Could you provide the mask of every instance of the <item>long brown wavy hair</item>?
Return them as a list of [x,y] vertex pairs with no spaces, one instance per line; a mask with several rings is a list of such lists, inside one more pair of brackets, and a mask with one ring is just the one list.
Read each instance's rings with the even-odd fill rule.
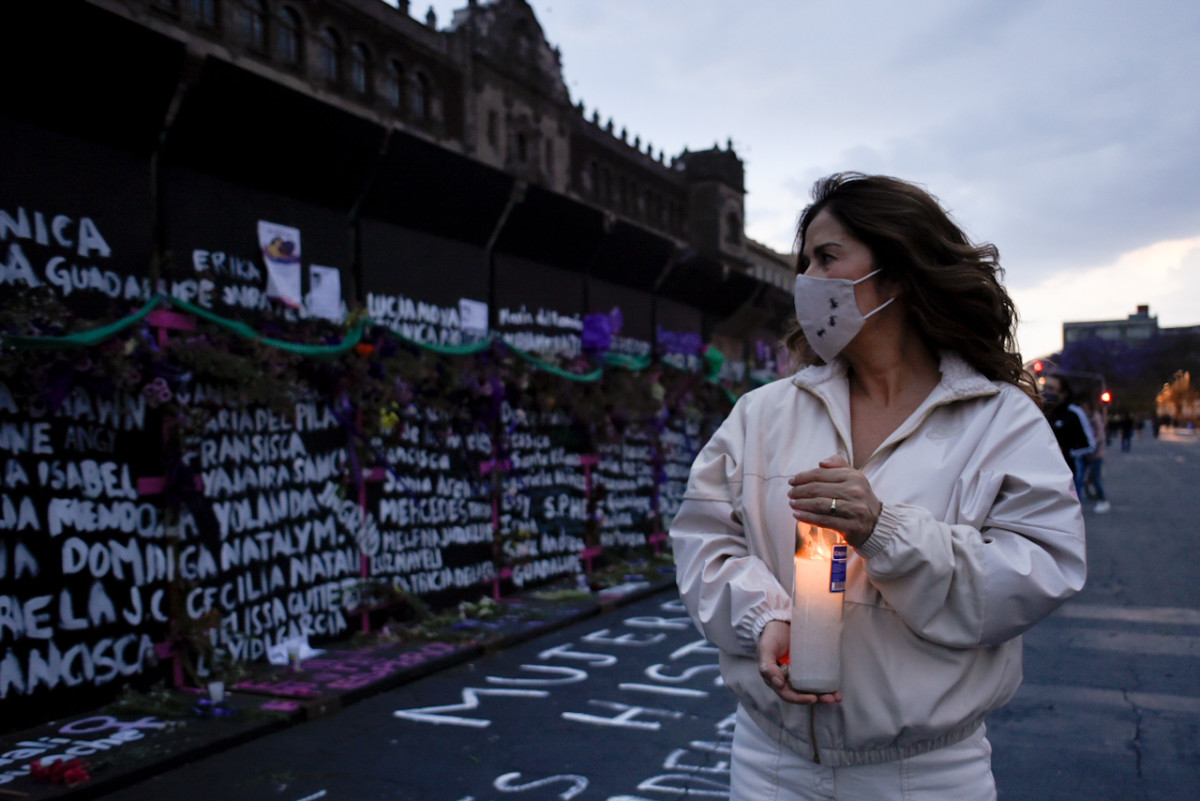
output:
[[[797,273],[803,269],[804,239],[809,225],[820,211],[826,210],[855,238],[869,249],[882,276],[897,284],[907,299],[910,317],[925,342],[935,353],[944,349],[957,352],[986,378],[1015,384],[1037,400],[1034,378],[1024,369],[1016,343],[1017,310],[1001,281],[1004,273],[997,248],[989,243],[973,244],[932,195],[920,187],[892,177],[843,172],[817,180],[812,189],[813,202],[802,211],[797,233]],[[811,362],[815,358],[797,324],[784,341],[797,363]]]

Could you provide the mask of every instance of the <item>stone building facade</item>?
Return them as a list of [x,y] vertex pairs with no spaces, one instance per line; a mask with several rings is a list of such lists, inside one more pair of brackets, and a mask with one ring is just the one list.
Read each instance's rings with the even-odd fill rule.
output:
[[[651,340],[656,327],[690,328],[739,362],[758,340],[777,338],[789,314],[790,259],[746,238],[744,169],[731,144],[668,156],[572,100],[563,78],[562,59],[525,0],[471,0],[448,20],[413,18],[407,1],[394,5],[378,0],[71,0],[56,17],[46,9],[21,9],[15,22],[48,50],[63,43],[52,29],[65,21],[67,49],[46,63],[61,72],[89,73],[90,94],[77,84],[77,113],[48,109],[41,99],[63,91],[48,74],[36,76],[26,95],[11,99],[0,118],[134,153],[148,161],[155,257],[187,247],[174,233],[207,221],[165,224],[177,196],[221,197],[247,185],[281,200],[311,204],[352,222],[345,253],[324,256],[342,270],[346,301],[361,303],[372,291],[420,293],[430,279],[400,280],[370,263],[403,240],[428,263],[449,260],[486,261],[491,323],[498,324],[497,259],[516,271],[537,263],[650,296]],[[608,295],[583,288],[584,306]],[[394,227],[382,243],[375,221]],[[122,119],[101,120],[87,108]],[[14,68],[29,66],[10,54]]]

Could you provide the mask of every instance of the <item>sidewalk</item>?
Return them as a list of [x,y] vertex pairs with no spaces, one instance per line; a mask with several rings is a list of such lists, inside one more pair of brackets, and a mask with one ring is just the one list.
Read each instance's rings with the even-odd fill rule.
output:
[[[247,679],[238,682],[219,704],[199,690],[161,690],[145,695],[130,694],[118,702],[65,719],[0,736],[0,799],[86,799],[99,797],[171,769],[288,727],[336,713],[343,707],[427,675],[540,636],[570,624],[675,587],[674,573],[661,570],[630,573],[623,583],[590,593],[546,588],[500,602],[501,612],[487,620],[462,620],[428,641],[379,640],[361,647],[339,643],[294,667],[254,664]],[[58,781],[36,780],[30,766],[43,758],[69,767],[73,758],[85,764],[87,779],[71,786]],[[70,773],[66,778],[81,779],[80,773]]]

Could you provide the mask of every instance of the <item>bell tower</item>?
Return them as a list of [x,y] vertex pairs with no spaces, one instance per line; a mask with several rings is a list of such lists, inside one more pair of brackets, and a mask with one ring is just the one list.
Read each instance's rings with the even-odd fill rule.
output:
[[744,226],[744,164],[733,149],[732,141],[728,141],[724,149],[715,144],[712,149],[694,152],[686,151],[676,159],[676,168],[682,170],[688,187],[689,208],[688,239],[693,249],[701,256],[719,261],[726,267],[744,268],[747,262],[747,247]]

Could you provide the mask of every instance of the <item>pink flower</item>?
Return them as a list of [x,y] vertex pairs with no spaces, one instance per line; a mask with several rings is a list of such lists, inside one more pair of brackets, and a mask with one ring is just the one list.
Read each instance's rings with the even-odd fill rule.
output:
[[173,394],[166,381],[162,377],[158,377],[146,384],[143,388],[142,393],[151,407],[154,408],[161,404],[169,401],[173,398]]

